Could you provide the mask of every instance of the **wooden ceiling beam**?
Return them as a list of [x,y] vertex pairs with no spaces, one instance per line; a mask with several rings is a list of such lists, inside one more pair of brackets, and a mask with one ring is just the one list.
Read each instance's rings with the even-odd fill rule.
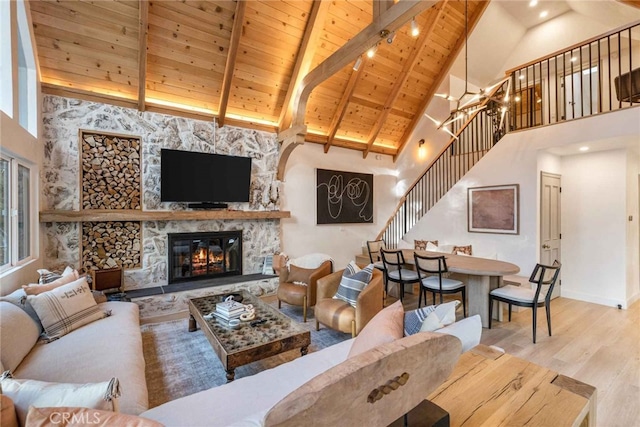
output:
[[292,121],[293,126],[303,124],[306,111],[307,102],[311,92],[320,84],[353,61],[365,51],[381,40],[380,31],[385,30],[391,32],[400,28],[415,16],[434,5],[438,1],[426,0],[400,0],[377,18],[374,18],[373,22],[352,38],[345,44],[305,76],[294,100],[294,115]]
[[218,111],[218,126],[223,128],[226,118],[226,113],[235,66],[244,22],[244,18],[246,7],[246,0],[237,0],[229,47],[222,84],[220,100]]
[[[414,117],[408,126],[400,139],[401,144],[398,148],[397,153],[394,157],[394,163],[407,143],[408,139],[414,131],[429,103],[433,100],[434,96],[442,82],[449,76],[450,69],[459,54],[465,43],[465,35],[463,31],[451,53],[446,60],[441,69],[440,77],[434,83],[418,108]],[[470,19],[469,26],[469,33],[471,33],[484,12],[490,1],[481,1]]]
[[147,48],[148,36],[148,25],[149,5],[148,0],[140,0],[139,5],[139,22],[138,45],[138,69],[139,73],[138,82],[138,111],[145,111],[146,89]]
[[372,9],[373,13],[372,14],[374,19],[381,15],[383,13],[387,11],[393,4],[393,0],[373,0],[372,3]]
[[363,153],[363,158],[367,157],[374,143],[392,110],[392,107],[406,82],[411,72],[418,61],[425,46],[426,42],[432,34],[437,24],[443,16],[448,0],[445,0],[440,6],[436,13],[431,13],[427,26],[421,33],[417,39],[410,54],[410,58],[404,63],[402,71],[397,78],[391,91],[385,102],[379,117],[367,140],[367,147]]
[[365,67],[366,59],[366,55],[361,55],[362,61],[357,70],[353,70],[350,76],[349,80],[340,100],[338,107],[333,117],[329,130],[327,141],[324,146],[324,152],[327,153],[332,144],[338,129],[343,118],[357,82]]
[[290,127],[292,118],[294,94],[300,83],[309,70],[317,49],[318,43],[331,1],[314,0],[305,29],[291,77],[289,86],[283,103],[279,120],[279,129],[285,129]]

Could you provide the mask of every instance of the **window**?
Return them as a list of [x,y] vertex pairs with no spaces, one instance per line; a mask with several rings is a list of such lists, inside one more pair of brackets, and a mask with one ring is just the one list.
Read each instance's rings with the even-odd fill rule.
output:
[[0,1],[0,40],[3,40],[0,44],[0,109],[10,117],[14,117],[13,110],[13,92],[12,65],[11,40],[12,23],[11,22],[11,2],[5,1]]
[[32,258],[32,240],[31,225],[32,209],[30,185],[31,185],[31,170],[29,166],[16,159],[5,157],[0,157],[0,237],[0,270],[4,270],[24,263]]

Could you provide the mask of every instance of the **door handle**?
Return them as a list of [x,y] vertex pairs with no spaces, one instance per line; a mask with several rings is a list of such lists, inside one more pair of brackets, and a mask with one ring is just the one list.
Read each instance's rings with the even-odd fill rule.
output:
[[543,244],[542,247],[544,249],[550,249],[550,246],[546,244]]

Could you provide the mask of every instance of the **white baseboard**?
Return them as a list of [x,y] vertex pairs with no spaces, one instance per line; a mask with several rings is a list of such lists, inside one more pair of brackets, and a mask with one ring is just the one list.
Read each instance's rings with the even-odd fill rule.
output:
[[561,297],[566,298],[608,306],[615,307],[621,306],[621,308],[626,309],[628,306],[628,301],[623,300],[621,299],[605,298],[595,295],[579,292],[568,290],[564,288],[561,288]]

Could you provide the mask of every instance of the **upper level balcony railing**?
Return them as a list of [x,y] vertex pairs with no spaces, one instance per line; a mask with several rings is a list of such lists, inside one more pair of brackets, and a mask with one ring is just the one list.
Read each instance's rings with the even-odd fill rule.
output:
[[506,74],[511,76],[510,130],[515,130],[556,123],[629,107],[640,104],[640,21],[629,25],[510,70]]

